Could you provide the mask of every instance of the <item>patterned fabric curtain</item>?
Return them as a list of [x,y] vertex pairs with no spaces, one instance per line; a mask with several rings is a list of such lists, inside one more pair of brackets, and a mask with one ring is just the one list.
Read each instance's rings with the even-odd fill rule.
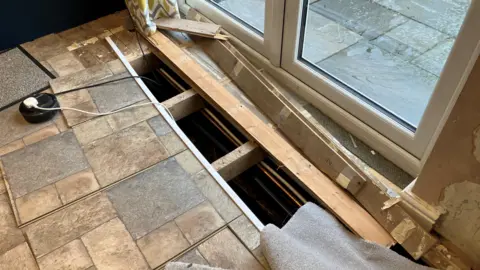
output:
[[156,32],[156,26],[153,20],[163,17],[180,18],[177,0],[125,0],[130,13],[137,27],[141,29],[146,35],[150,35]]

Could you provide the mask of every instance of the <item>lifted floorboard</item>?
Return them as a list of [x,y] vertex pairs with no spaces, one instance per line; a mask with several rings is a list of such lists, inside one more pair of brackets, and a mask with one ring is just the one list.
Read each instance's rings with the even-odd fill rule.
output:
[[341,188],[335,184],[322,173],[270,127],[263,123],[260,119],[244,106],[207,72],[161,32],[146,38],[152,46],[152,52],[172,68],[204,98],[218,109],[225,117],[242,130],[246,131],[248,136],[255,141],[268,153],[282,164],[288,173],[323,203],[335,215],[354,232],[366,240],[372,241],[384,246],[391,246],[395,241],[376,220]]

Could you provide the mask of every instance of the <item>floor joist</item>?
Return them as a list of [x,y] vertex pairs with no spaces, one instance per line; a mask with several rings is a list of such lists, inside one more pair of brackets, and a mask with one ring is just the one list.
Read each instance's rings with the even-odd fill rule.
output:
[[264,157],[264,153],[262,149],[252,142],[247,142],[221,158],[215,161],[212,165],[226,181],[228,181],[234,178],[251,167],[260,162]]
[[181,93],[161,103],[169,110],[175,120],[177,121],[195,112],[200,110],[205,107],[203,100],[195,91],[191,90],[186,91]]
[[184,80],[192,86],[194,90],[215,107],[233,124],[244,131],[266,151],[283,165],[286,171],[317,198],[353,231],[365,239],[375,242],[384,246],[389,246],[394,242],[390,235],[360,206],[343,190],[332,182],[311,163],[301,155],[284,139],[249,110],[247,109],[218,82],[214,79],[197,63],[163,34],[158,32],[146,39],[152,45],[151,51],[167,64]]

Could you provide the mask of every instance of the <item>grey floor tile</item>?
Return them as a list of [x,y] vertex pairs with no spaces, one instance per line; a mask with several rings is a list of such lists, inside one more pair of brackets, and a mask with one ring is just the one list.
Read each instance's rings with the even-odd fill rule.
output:
[[244,214],[230,223],[229,226],[233,232],[237,235],[244,244],[246,246],[252,251],[259,247],[260,243],[260,232],[256,228]]
[[262,34],[264,30],[265,6],[265,0],[225,0],[218,3],[223,8],[232,13],[248,24],[259,30]]
[[0,80],[2,83],[0,94],[0,108],[8,105],[43,88],[48,86],[49,76],[24,54],[17,48],[16,48],[0,54]]
[[27,122],[18,111],[18,104],[15,105],[1,111],[0,112],[0,146],[3,146],[7,144],[16,140],[20,139],[25,136],[43,128],[52,123],[49,121],[45,123],[37,124],[32,124]]
[[304,40],[302,57],[313,63],[320,61],[337,52],[355,43],[362,38],[356,33],[349,30],[341,25],[322,16],[315,12],[312,11],[308,13],[306,30]]
[[[102,113],[111,111],[125,107],[133,104],[137,102],[145,99],[146,97],[141,89],[137,84],[134,79],[126,79],[117,82],[111,83],[106,84],[95,88],[89,89],[90,94],[92,98],[97,106],[98,110]],[[124,73],[110,77],[104,81],[108,81],[112,80],[130,76],[128,73]]]
[[398,12],[417,21],[429,26],[442,32],[452,36],[456,36],[460,28],[469,5],[466,3],[461,3],[453,1],[433,0],[424,0],[420,1],[412,0],[373,0],[376,2],[388,8]]
[[170,158],[147,170],[115,186],[107,192],[108,195],[118,212],[120,217],[134,238],[137,239],[143,236],[173,219],[204,201],[204,197],[195,185],[190,175],[176,162],[174,158]]
[[103,138],[97,140],[84,147],[85,154],[101,187],[108,185],[151,166],[168,157],[167,151],[159,141],[151,129],[146,122],[143,122],[122,130]]
[[441,70],[442,71],[448,57],[452,48],[455,39],[450,39],[438,44],[438,45],[412,61],[410,62],[440,77]]
[[208,263],[203,257],[197,249],[194,249],[186,253],[174,261],[189,263],[201,265],[208,265]]
[[407,19],[403,16],[386,8],[383,6],[368,0],[322,0],[310,5],[310,11],[316,12],[326,17],[331,20],[336,22],[357,33],[370,40],[379,36],[398,25],[404,23]]
[[173,131],[169,125],[164,119],[163,117],[159,115],[150,119],[147,121],[148,123],[152,128],[157,136],[162,136],[167,134]]
[[50,137],[44,140],[26,147],[22,149],[3,156],[2,160],[13,197],[17,198],[42,187],[46,186],[77,172],[87,168],[88,164],[81,148],[73,132],[66,132]]
[[317,64],[318,66],[349,86],[375,101],[414,125],[418,125],[436,83],[437,77],[411,64],[404,61],[399,57],[384,51],[373,45],[366,42],[361,42]]

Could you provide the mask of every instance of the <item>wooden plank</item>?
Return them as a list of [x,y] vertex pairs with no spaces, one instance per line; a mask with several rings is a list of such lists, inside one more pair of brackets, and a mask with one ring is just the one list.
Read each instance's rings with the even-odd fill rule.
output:
[[188,83],[204,98],[213,105],[230,121],[238,127],[248,133],[250,138],[257,142],[262,148],[283,165],[286,171],[329,209],[347,226],[354,232],[365,239],[389,247],[394,241],[388,233],[375,220],[342,189],[332,182],[311,163],[307,160],[283,138],[247,109],[218,82],[214,79],[183,51],[159,31],[149,37],[145,37],[152,46],[152,52],[167,64]]
[[252,142],[247,142],[221,158],[215,161],[212,165],[219,173],[223,177],[225,181],[229,181],[239,175],[243,172],[261,161],[264,157],[264,153],[262,149],[256,144]]
[[209,55],[222,69],[248,96],[278,127],[303,153],[314,165],[339,184],[353,194],[359,190],[365,181],[364,176],[348,162],[346,157],[341,156],[341,152],[331,143],[329,143],[322,137],[302,119],[301,115],[286,99],[278,90],[260,74],[254,68],[238,51],[222,42],[206,40],[201,42],[202,47]]
[[177,31],[199,36],[218,39],[226,40],[226,36],[219,34],[220,28],[222,26],[216,24],[201,22],[183,19],[169,18],[160,18],[155,21],[157,28],[166,30]]
[[205,107],[203,100],[195,91],[191,90],[186,91],[181,93],[161,103],[169,110],[175,120],[177,121],[195,112],[200,110]]

